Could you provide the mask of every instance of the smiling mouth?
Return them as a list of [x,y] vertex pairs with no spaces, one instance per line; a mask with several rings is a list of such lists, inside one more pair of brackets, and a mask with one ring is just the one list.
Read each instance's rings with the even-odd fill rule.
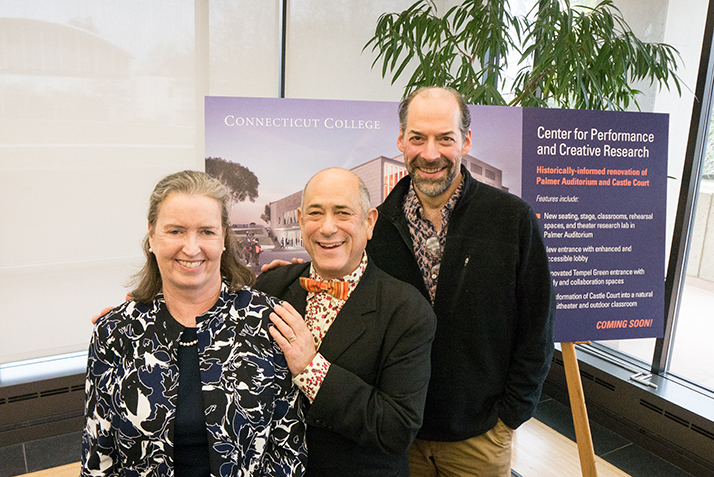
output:
[[187,268],[195,268],[199,266],[204,262],[202,261],[189,261],[177,260],[179,264]]
[[424,159],[420,156],[418,156],[413,159],[412,163],[412,167],[417,170],[425,174],[435,174],[450,169],[450,162],[443,156],[439,158],[432,161],[428,161]]
[[441,171],[445,169],[445,167],[429,168],[423,167],[419,167],[419,170],[425,173],[430,174],[434,174]]
[[342,245],[345,242],[333,243],[327,243],[317,242],[317,246],[318,245],[322,248],[328,250],[335,249]]

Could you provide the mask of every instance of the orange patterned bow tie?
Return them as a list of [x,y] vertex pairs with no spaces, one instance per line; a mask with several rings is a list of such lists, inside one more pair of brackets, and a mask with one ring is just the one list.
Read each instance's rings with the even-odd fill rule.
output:
[[310,292],[319,292],[324,291],[334,297],[343,300],[347,300],[349,288],[347,281],[324,281],[302,277],[300,277],[300,285],[306,290]]

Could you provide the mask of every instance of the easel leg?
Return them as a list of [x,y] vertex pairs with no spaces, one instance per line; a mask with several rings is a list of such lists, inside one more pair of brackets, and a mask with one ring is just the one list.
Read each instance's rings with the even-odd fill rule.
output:
[[574,343],[561,343],[561,347],[572,413],[581,468],[583,477],[597,477],[597,470],[592,439],[579,369],[574,346]]

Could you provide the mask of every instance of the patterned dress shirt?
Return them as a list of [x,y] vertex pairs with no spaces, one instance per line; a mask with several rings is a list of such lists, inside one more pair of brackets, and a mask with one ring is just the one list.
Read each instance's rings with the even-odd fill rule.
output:
[[[337,315],[346,301],[332,296],[326,292],[308,292],[305,316],[305,321],[312,334],[316,349],[318,351],[323,339]],[[312,403],[331,365],[319,352],[303,372],[293,377],[293,381]],[[367,265],[367,256],[364,252],[360,264],[354,272],[340,279],[346,281],[348,285],[348,297],[356,287]],[[309,277],[314,279],[323,280],[316,272],[311,263]]]
[[[403,209],[408,224],[416,259],[423,276],[425,285],[430,297],[433,306],[435,297],[441,261],[447,233],[449,220],[456,204],[465,189],[463,179],[455,192],[441,210],[442,224],[441,231],[437,232],[431,221],[424,217],[422,208],[412,182],[404,200]],[[428,240],[438,239],[438,248]]]

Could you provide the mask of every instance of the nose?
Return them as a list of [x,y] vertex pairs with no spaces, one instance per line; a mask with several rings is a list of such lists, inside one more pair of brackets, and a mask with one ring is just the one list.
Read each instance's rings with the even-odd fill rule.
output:
[[425,143],[421,156],[426,160],[433,161],[439,159],[440,155],[436,141],[437,140],[431,139]]
[[323,236],[328,237],[332,235],[337,231],[336,222],[334,215],[329,213],[325,215],[320,224],[320,232]]
[[192,233],[188,233],[185,237],[184,244],[182,251],[188,256],[193,256],[198,254],[200,250],[200,243],[198,238],[196,234]]

